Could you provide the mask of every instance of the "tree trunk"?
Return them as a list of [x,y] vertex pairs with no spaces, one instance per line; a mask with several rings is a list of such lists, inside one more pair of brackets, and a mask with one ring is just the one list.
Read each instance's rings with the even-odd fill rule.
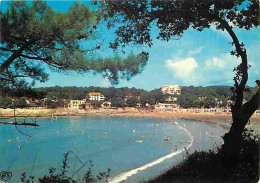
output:
[[[232,115],[233,123],[231,127],[229,132],[224,135],[223,140],[224,138],[223,151],[223,164],[227,166],[227,167],[231,167],[237,164],[239,159],[239,155],[241,151],[243,140],[243,132],[250,118],[257,109],[259,108],[260,104],[260,95],[259,88],[257,92],[247,103],[246,103],[241,106],[243,107],[237,108],[234,106],[232,109]],[[257,82],[258,86],[260,85],[258,80]]]

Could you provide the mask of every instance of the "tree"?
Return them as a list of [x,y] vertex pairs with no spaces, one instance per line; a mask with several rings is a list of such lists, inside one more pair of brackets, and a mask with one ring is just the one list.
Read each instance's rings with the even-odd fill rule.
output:
[[[141,72],[146,63],[148,57],[146,53],[141,53],[138,55],[131,54],[125,59],[118,56],[111,58],[100,58],[96,57],[93,51],[99,50],[102,45],[97,42],[97,26],[100,21],[89,7],[81,3],[77,2],[69,8],[68,13],[59,12],[47,5],[46,2],[40,1],[27,2],[23,1],[14,1],[9,3],[8,10],[0,12],[1,16],[0,68],[0,76],[1,84],[5,87],[17,88],[23,90],[32,86],[37,81],[44,82],[48,79],[48,74],[44,70],[47,66],[56,71],[62,72],[73,71],[80,73],[85,73],[89,72],[96,73],[100,73],[109,79],[112,83],[116,84],[119,78],[124,78],[129,79],[133,76]],[[30,80],[25,81],[25,78],[29,78],[33,81],[30,83],[26,83]],[[89,45],[97,45],[92,47]]]
[[[233,70],[236,71],[234,79],[233,98],[234,103],[232,107],[232,114],[233,122],[229,132],[224,135],[224,143],[223,147],[224,157],[224,162],[234,165],[237,161],[238,155],[241,149],[242,135],[244,129],[250,118],[260,105],[260,96],[259,87],[252,98],[243,105],[244,92],[248,78],[248,71],[249,67],[247,59],[247,52],[243,42],[240,42],[233,29],[233,26],[248,30],[259,25],[259,0],[174,0],[170,1],[156,0],[146,1],[148,0],[131,0],[127,1],[115,0],[103,0],[98,5],[100,10],[103,14],[104,19],[108,21],[108,28],[112,27],[116,25],[116,38],[115,42],[111,44],[111,47],[116,48],[120,45],[125,45],[130,43],[137,44],[145,44],[149,46],[153,44],[151,36],[151,24],[155,23],[160,32],[157,38],[166,41],[173,39],[180,39],[185,31],[191,27],[197,31],[201,31],[206,28],[216,25],[217,30],[226,30],[232,39],[232,44],[235,48],[230,54],[241,58],[241,63]],[[260,80],[255,82],[260,88]]]

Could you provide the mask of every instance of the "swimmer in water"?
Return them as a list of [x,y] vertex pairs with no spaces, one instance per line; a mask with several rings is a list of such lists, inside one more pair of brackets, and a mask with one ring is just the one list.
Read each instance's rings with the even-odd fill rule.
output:
[[181,137],[181,145],[183,143],[183,139]]
[[135,130],[133,130],[133,133],[135,133]]
[[189,145],[191,142],[191,140],[189,138],[188,141]]
[[22,145],[18,145],[18,147],[19,151],[20,151],[22,147],[20,146]]
[[8,142],[12,142],[12,139],[8,139]]
[[160,146],[161,142],[161,141],[160,139],[157,143],[157,146]]
[[150,140],[152,140],[152,133],[150,133]]
[[141,136],[141,140],[143,140],[144,136]]
[[84,131],[82,129],[81,134],[82,135],[84,135]]
[[107,136],[108,134],[109,133],[105,131],[105,135]]
[[177,152],[177,145],[175,145],[175,152]]

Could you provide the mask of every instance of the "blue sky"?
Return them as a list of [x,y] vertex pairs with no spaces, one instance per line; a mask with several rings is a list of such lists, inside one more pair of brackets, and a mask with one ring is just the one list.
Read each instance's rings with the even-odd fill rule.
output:
[[[187,86],[191,85],[198,86],[221,85],[233,85],[233,79],[234,75],[233,68],[239,64],[239,59],[230,55],[230,51],[234,48],[227,42],[231,42],[231,39],[227,33],[222,31],[217,31],[214,26],[209,29],[206,29],[200,32],[190,29],[186,31],[180,40],[174,40],[167,42],[163,42],[158,40],[154,40],[154,44],[151,48],[146,49],[149,53],[149,60],[147,65],[142,73],[134,77],[130,81],[120,80],[120,84],[115,87],[134,87],[149,90],[155,89],[167,84],[178,84]],[[260,79],[260,59],[260,30],[259,28],[248,31],[235,28],[234,31],[237,35],[240,41],[244,42],[247,51],[249,64],[253,66],[249,71],[249,76],[248,85],[255,86],[254,82],[256,79]],[[35,87],[42,87],[59,85],[60,86],[98,86],[107,87],[111,86],[108,80],[100,75],[95,75],[89,74],[83,75],[79,75],[71,73],[67,74],[68,75],[50,71],[48,68],[49,80],[44,83],[37,83]],[[57,10],[65,11],[74,3],[69,1],[47,1],[47,3]],[[108,42],[107,38],[113,39],[114,37],[113,32],[105,30],[101,33],[101,37],[106,38],[106,42]],[[113,51],[106,49],[99,53],[102,57],[113,56]],[[126,49],[133,52],[138,51],[137,47],[130,47]],[[83,2],[89,4],[89,2],[85,1]],[[4,9],[5,3],[2,3]]]

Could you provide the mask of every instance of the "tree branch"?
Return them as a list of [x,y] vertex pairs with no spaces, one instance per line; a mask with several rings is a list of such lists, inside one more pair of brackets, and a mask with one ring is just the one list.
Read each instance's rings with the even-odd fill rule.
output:
[[247,102],[242,106],[243,113],[245,114],[248,119],[252,116],[255,111],[259,108],[260,104],[260,82],[258,79],[256,82],[258,86],[258,90],[254,96]]
[[12,62],[18,57],[19,57],[19,56],[29,45],[33,43],[33,41],[30,41],[28,42],[22,46],[17,50],[14,52],[13,53],[1,66],[0,69],[0,73],[1,73],[6,69],[7,69]]
[[240,82],[236,88],[235,89],[236,97],[234,107],[238,108],[242,106],[243,100],[243,92],[247,82],[248,78],[248,65],[247,58],[246,49],[243,49],[241,44],[240,44],[238,39],[228,22],[223,19],[220,18],[216,16],[214,18],[222,25],[229,34],[231,37],[235,46],[236,50],[238,54],[241,58],[242,62],[241,64],[242,78]]

